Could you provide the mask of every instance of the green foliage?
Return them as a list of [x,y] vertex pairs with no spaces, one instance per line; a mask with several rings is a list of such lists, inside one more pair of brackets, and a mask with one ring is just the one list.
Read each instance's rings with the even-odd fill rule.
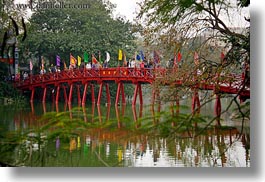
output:
[[[72,53],[75,57],[79,56],[83,58],[84,52],[88,52],[90,56],[94,52],[98,57],[98,51],[101,51],[101,60],[104,61],[105,57],[105,51],[110,52],[111,56],[110,65],[117,65],[117,53],[118,49],[128,49],[127,51],[133,50],[135,46],[133,42],[135,38],[131,31],[132,25],[120,18],[114,20],[111,16],[113,5],[111,4],[104,4],[100,1],[89,0],[89,1],[84,2],[89,5],[89,9],[72,9],[66,8],[58,10],[59,9],[39,9],[35,11],[29,20],[28,28],[29,30],[29,36],[25,42],[21,46],[22,50],[28,49],[35,57],[44,56],[48,60],[48,64],[54,63],[56,54],[61,56],[62,60],[69,64],[69,54]],[[63,3],[69,3],[76,4],[85,3],[81,0],[72,2],[73,1],[68,0]]]
[[[145,0],[141,6],[141,10],[138,17],[141,18],[141,24],[148,26],[143,28],[143,35],[147,45],[153,46],[157,45],[157,49],[162,49],[164,55],[171,54],[171,58],[175,52],[179,51],[186,53],[185,46],[190,45],[189,50],[197,51],[201,49],[203,53],[209,47],[216,50],[211,52],[213,55],[220,54],[220,49],[226,49],[227,51],[226,57],[232,64],[245,61],[249,62],[250,56],[250,38],[249,27],[248,29],[250,19],[243,14],[240,14],[243,7],[249,6],[249,1],[244,1],[238,0],[239,3],[219,0],[198,1],[192,0]],[[230,16],[230,12],[238,12],[238,17],[242,17],[245,21],[246,25],[244,25],[246,30],[242,32],[233,29],[233,25],[228,25],[228,23],[232,24],[235,22],[228,22],[228,19],[234,19]],[[194,49],[193,43],[197,38],[201,39],[199,48]],[[209,54],[204,55],[200,52],[200,59],[209,60]],[[221,47],[218,45],[211,45],[210,41],[217,42],[223,42]],[[205,40],[202,36],[209,30],[211,35],[207,35]],[[219,62],[220,57],[216,57],[216,62]],[[236,56],[237,52],[239,52],[240,56]],[[238,62],[234,62],[234,60],[238,60]]]
[[0,101],[4,100],[4,98],[7,98],[12,99],[12,103],[17,105],[22,104],[25,100],[24,96],[22,96],[22,95],[18,90],[13,87],[12,82],[8,82],[8,65],[5,63],[0,62],[0,76],[1,74],[0,81]]

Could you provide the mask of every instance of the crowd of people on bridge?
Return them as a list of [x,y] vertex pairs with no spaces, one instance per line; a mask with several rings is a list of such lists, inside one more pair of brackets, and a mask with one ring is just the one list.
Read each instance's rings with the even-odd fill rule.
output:
[[[77,59],[76,59],[71,55],[70,59],[70,63],[68,67],[65,61],[63,61],[63,66],[56,64],[57,65],[51,64],[49,67],[45,66],[45,62],[43,56],[42,58],[39,75],[40,74],[60,72],[62,70],[86,69],[96,69],[109,68],[110,66],[108,59],[102,62],[99,62],[94,53],[91,56],[91,61],[87,61],[87,62],[84,61],[79,63]],[[151,59],[147,59],[144,56],[140,58],[136,56],[131,58],[127,61],[126,58],[121,61],[119,61],[118,66],[118,67],[137,68],[157,68],[161,67],[160,60]]]

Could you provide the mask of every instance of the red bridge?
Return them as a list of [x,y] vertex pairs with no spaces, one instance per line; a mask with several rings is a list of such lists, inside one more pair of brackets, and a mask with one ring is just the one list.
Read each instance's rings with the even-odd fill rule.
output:
[[[41,75],[32,75],[27,79],[15,82],[15,87],[21,90],[27,90],[31,91],[31,101],[33,101],[36,88],[42,88],[42,102],[46,102],[47,89],[51,88],[55,94],[55,101],[57,104],[59,100],[60,90],[62,89],[64,93],[64,100],[70,104],[72,101],[73,88],[75,87],[77,91],[78,102],[85,105],[88,86],[91,90],[92,103],[96,103],[94,89],[95,84],[100,84],[97,100],[97,104],[100,105],[102,95],[102,91],[105,86],[106,89],[107,101],[110,105],[110,98],[109,83],[113,82],[117,84],[116,100],[115,102],[116,106],[119,103],[120,95],[122,96],[122,103],[126,103],[124,91],[124,83],[130,83],[135,85],[134,96],[133,95],[132,105],[136,104],[137,97],[139,94],[140,103],[142,106],[143,102],[141,84],[151,84],[155,83],[164,85],[185,86],[193,87],[193,89],[212,90],[216,93],[223,93],[236,94],[243,100],[250,98],[250,89],[245,86],[244,79],[241,75],[212,75],[210,81],[204,80],[198,81],[195,76],[190,77],[184,76],[175,79],[171,77],[176,70],[172,69],[156,68],[157,69],[141,68],[128,68],[120,67],[116,68],[88,69],[79,69],[69,70],[53,73],[49,73]],[[193,108],[199,105],[196,93],[193,102]],[[83,87],[82,100],[81,97],[80,87]],[[153,99],[155,96],[155,91],[153,91]],[[192,75],[192,72],[187,74]]]

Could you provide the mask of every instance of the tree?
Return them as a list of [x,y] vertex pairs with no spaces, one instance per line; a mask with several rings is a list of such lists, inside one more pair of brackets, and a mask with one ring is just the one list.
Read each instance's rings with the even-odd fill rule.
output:
[[[245,59],[249,62],[250,47],[249,42],[250,42],[249,31],[250,22],[249,15],[246,11],[246,9],[249,5],[249,1],[241,0],[228,1],[226,0],[200,0],[202,1],[188,0],[184,1],[180,0],[153,0],[155,1],[145,0],[141,6],[141,10],[138,16],[140,17],[147,26],[142,32],[145,39],[149,44],[154,43],[164,43],[167,47],[172,47],[175,51],[179,49],[183,46],[189,44],[189,45],[200,37],[207,35],[205,40],[201,44],[201,48],[205,48],[206,45],[210,46],[212,41],[222,42],[222,47],[226,49],[227,51],[226,57],[231,61],[238,61],[239,64]],[[240,21],[242,29],[236,30],[236,25],[235,19]]]
[[[136,46],[134,41],[135,37],[132,31],[132,24],[120,17],[116,19],[113,19],[112,14],[113,9],[115,6],[108,1],[94,0],[83,1],[81,0],[68,0],[63,2],[66,5],[87,5],[86,8],[69,8],[68,6],[64,8],[34,8],[38,3],[42,3],[42,1],[34,1],[32,5],[32,14],[27,23],[28,31],[28,37],[24,42],[20,44],[20,48],[22,55],[22,60],[19,61],[27,65],[29,64],[29,59],[33,60],[35,71],[35,73],[38,73],[41,63],[42,56],[44,57],[46,69],[52,64],[55,65],[56,59],[56,55],[59,55],[62,61],[66,62],[66,65],[69,65],[69,57],[70,53],[75,57],[79,56],[83,59],[84,52],[88,52],[91,61],[91,54],[95,54],[97,59],[99,59],[99,52],[101,56],[101,62],[102,64],[106,57],[105,50],[111,54],[110,66],[114,66],[118,65],[118,50],[122,49],[127,52],[126,56],[128,57],[132,56]],[[111,95],[115,95],[116,85],[111,86]],[[61,1],[51,1],[60,5]]]
[[[145,40],[145,46],[154,47],[160,50],[166,60],[173,57],[175,53],[180,52],[184,55],[183,58],[184,62],[181,69],[169,78],[183,78],[185,87],[181,89],[187,94],[194,83],[189,83],[194,75],[185,73],[197,73],[198,68],[202,73],[196,77],[197,81],[204,80],[210,80],[218,83],[218,80],[214,79],[215,75],[220,75],[221,73],[225,75],[236,73],[237,74],[244,74],[245,78],[242,88],[249,87],[250,80],[248,67],[250,63],[250,21],[248,7],[251,1],[239,0],[230,1],[226,0],[145,0],[140,4],[141,8],[139,15],[138,15],[141,33]],[[238,109],[243,117],[249,117],[249,107],[246,112],[242,112],[240,107],[236,100],[237,94],[233,101],[239,106]],[[199,53],[199,65],[195,65],[193,56],[195,51]],[[169,95],[175,94],[177,92],[171,92]],[[236,24],[235,20],[240,22],[240,24]],[[210,100],[203,100],[206,103]],[[220,56],[223,52],[225,54]],[[171,98],[169,96],[165,98]]]
[[[132,49],[135,47],[133,40],[135,39],[131,32],[131,25],[129,22],[125,22],[122,18],[114,19],[111,16],[114,5],[109,2],[104,3],[100,0],[94,1],[90,0],[85,3],[89,6],[86,8],[67,8],[57,9],[53,8],[39,9],[34,10],[28,24],[30,37],[20,46],[23,50],[27,49],[36,56],[38,56],[40,62],[40,57],[43,56],[50,61],[50,64],[55,62],[55,57],[57,54],[68,63],[69,59],[69,54],[71,53],[75,56],[79,55],[79,56],[83,57],[84,52],[88,52],[91,56],[92,53],[98,54],[100,50],[102,57],[102,62],[105,57],[105,51],[111,52],[111,64],[117,64],[116,58],[118,49],[125,49],[126,46]],[[73,5],[84,4],[82,0],[74,1],[68,0],[63,3]],[[54,1],[55,3],[59,3],[59,1]]]

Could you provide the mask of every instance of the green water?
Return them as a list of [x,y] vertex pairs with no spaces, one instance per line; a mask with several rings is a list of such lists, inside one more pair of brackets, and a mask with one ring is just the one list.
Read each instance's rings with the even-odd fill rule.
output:
[[[230,116],[233,112],[229,112],[222,116],[222,125],[227,126],[220,129],[213,127],[204,130],[200,129],[177,129],[178,123],[169,117],[172,113],[167,104],[152,107],[148,105],[141,107],[138,104],[134,109],[129,103],[125,106],[103,105],[99,106],[95,105],[87,105],[83,107],[74,104],[70,106],[66,104],[62,103],[58,105],[50,103],[45,104],[39,103],[29,104],[22,108],[11,106],[0,106],[0,113],[1,117],[0,124],[1,148],[0,161],[4,164],[8,164],[12,166],[75,167],[211,167],[215,166],[222,167],[250,167],[249,130],[249,123],[242,126],[240,121],[233,121]],[[213,104],[211,103],[201,109],[201,114],[208,115],[213,113]],[[189,112],[190,108],[181,107],[179,112],[185,114]],[[189,105],[191,101],[187,100],[180,103],[184,105]],[[223,100],[221,104],[225,105],[229,101]],[[162,111],[158,115],[158,110]]]

